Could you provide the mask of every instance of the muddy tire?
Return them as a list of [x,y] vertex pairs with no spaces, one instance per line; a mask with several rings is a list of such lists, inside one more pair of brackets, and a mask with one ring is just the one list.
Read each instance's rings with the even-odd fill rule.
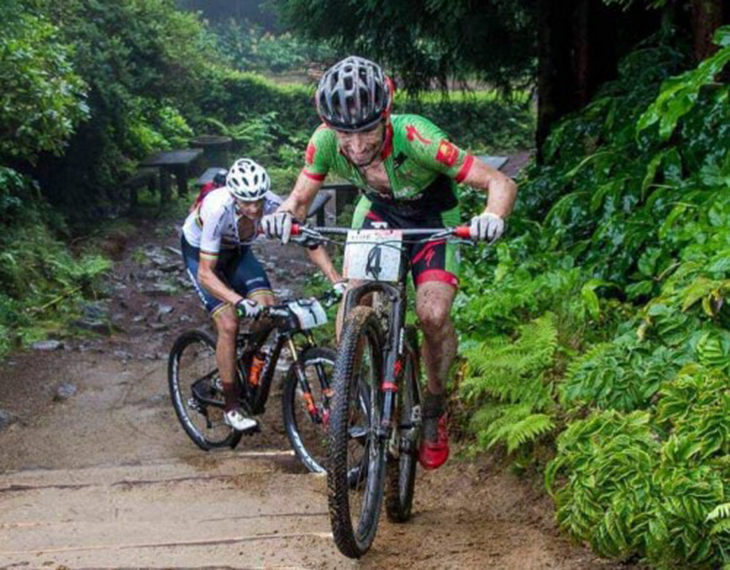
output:
[[316,473],[324,473],[327,456],[327,430],[329,423],[329,407],[328,402],[336,354],[331,348],[308,348],[299,356],[299,364],[307,380],[312,398],[312,402],[317,409],[317,421],[313,420],[308,411],[308,406],[297,375],[297,362],[291,365],[286,378],[282,395],[282,412],[287,436],[298,458],[309,471]]
[[[386,442],[379,432],[382,403],[383,343],[379,319],[370,307],[355,307],[345,321],[336,361],[332,386],[334,393],[330,408],[329,439],[327,473],[329,513],[335,542],[339,550],[348,557],[359,558],[368,551],[376,534],[383,496],[386,461]],[[354,473],[358,481],[352,481]]]
[[226,447],[235,447],[239,442],[242,435],[223,422],[223,398],[215,356],[215,343],[211,336],[202,331],[195,330],[184,333],[177,339],[170,352],[168,363],[168,383],[172,402],[178,418],[184,430],[197,446],[204,450]]
[[421,431],[420,408],[420,363],[417,332],[414,327],[406,327],[406,348],[402,383],[397,392],[396,408],[398,445],[398,456],[388,455],[385,505],[388,518],[391,522],[400,523],[408,521],[411,517]]

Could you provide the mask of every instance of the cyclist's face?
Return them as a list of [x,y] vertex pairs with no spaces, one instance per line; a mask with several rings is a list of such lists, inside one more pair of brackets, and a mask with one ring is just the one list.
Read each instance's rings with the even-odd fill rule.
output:
[[356,166],[365,166],[371,163],[381,148],[385,127],[382,121],[370,130],[353,133],[335,131],[340,149]]
[[243,201],[236,199],[236,212],[240,215],[250,219],[259,219],[263,212],[264,199],[256,201]]

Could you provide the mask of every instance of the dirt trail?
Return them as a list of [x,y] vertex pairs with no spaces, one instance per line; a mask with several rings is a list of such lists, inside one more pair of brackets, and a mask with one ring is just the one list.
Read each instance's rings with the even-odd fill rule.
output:
[[[408,525],[391,525],[383,518],[376,543],[366,558],[358,562],[341,557],[332,542],[326,510],[325,478],[306,473],[290,452],[282,428],[276,390],[263,421],[263,433],[245,438],[236,450],[213,453],[199,452],[179,427],[167,394],[165,352],[182,329],[206,325],[206,318],[187,284],[172,249],[178,246],[172,228],[141,227],[128,242],[112,276],[108,311],[117,330],[108,336],[65,341],[64,351],[26,351],[3,362],[0,372],[0,406],[15,421],[0,430],[0,567],[131,567],[340,568],[436,568],[564,569],[613,568],[556,535],[549,504],[525,482],[488,464],[453,461],[436,473],[419,473],[413,519]],[[268,244],[265,255],[275,287],[297,293],[309,270],[301,250]]]

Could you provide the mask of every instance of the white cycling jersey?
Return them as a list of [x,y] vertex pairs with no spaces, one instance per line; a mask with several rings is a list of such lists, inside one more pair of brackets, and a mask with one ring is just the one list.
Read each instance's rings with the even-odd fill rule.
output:
[[[227,188],[223,187],[210,192],[197,207],[186,219],[182,231],[187,242],[192,246],[200,249],[202,253],[215,257],[223,249],[229,249],[252,244],[258,237],[259,220],[254,220],[254,230],[248,238],[241,239],[238,227],[242,216],[237,215],[235,209],[235,200]],[[274,213],[283,200],[270,190],[264,197],[263,215]]]

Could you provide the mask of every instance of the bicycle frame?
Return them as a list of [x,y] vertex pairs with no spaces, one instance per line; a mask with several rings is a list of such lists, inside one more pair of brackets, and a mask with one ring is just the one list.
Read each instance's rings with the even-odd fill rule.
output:
[[[314,339],[311,331],[292,331],[280,332],[273,327],[254,333],[244,333],[239,338],[239,343],[243,344],[241,355],[237,358],[237,364],[239,375],[243,389],[247,391],[248,401],[251,407],[251,414],[259,415],[264,413],[280,354],[284,346],[288,346],[292,356],[292,360],[296,362],[299,355],[299,349],[292,338],[300,333],[306,339],[302,349],[314,347]],[[275,335],[273,347],[265,362],[257,390],[252,390],[247,381],[244,364],[252,355],[261,349],[269,338],[273,331]],[[301,382],[307,379],[297,378]]]

